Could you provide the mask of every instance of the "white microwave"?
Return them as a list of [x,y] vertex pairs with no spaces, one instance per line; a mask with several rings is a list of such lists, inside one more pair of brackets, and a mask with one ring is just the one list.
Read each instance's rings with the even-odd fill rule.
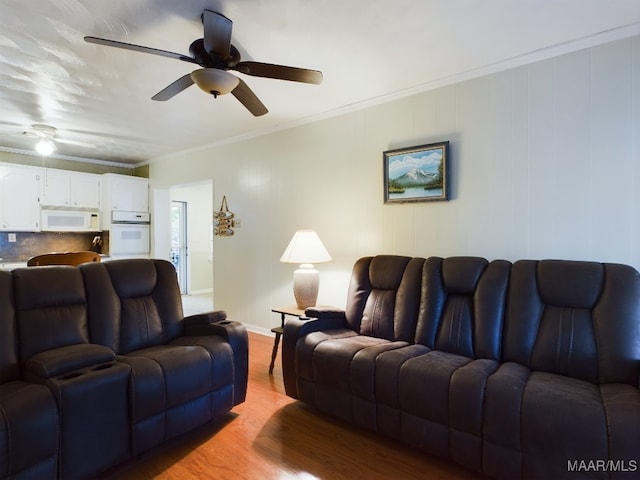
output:
[[41,231],[64,232],[97,232],[101,230],[99,213],[94,211],[56,210],[41,210]]

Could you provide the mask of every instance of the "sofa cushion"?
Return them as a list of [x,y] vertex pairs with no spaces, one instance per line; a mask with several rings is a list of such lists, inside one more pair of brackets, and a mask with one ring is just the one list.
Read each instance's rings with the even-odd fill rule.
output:
[[640,276],[636,270],[624,265],[552,260],[522,260],[514,263],[511,270],[510,291],[506,315],[503,347],[505,361],[513,361],[533,370],[539,370],[602,384],[609,383],[625,383],[638,386],[638,360],[640,356],[640,321]]
[[[566,475],[569,461],[591,459],[608,459],[609,455],[606,411],[603,406],[600,390],[598,386],[586,381],[550,373],[533,371],[529,377],[524,388],[522,399],[521,425],[523,470],[530,476],[552,478]],[[544,463],[539,460],[545,458]]]
[[360,334],[392,340],[413,341],[420,303],[420,280],[424,259],[398,256],[382,256],[360,258],[355,264],[349,286],[347,306],[345,312],[347,322],[349,327]]
[[133,425],[133,452],[137,454],[206,422],[212,418],[212,359],[206,349],[198,346],[160,345],[117,356],[117,361],[128,364],[131,368],[130,386],[131,396],[131,421]]
[[600,387],[584,380],[543,372],[532,371],[523,366],[506,362],[490,379],[486,390],[483,426],[485,435],[484,469],[491,475],[518,478],[525,472],[535,478],[553,478],[567,475],[568,461],[609,459],[607,412],[602,400]]
[[608,429],[609,457],[618,461],[623,461],[625,466],[631,467],[628,462],[634,460],[636,469],[640,468],[637,456],[640,451],[640,391],[636,387],[624,384],[614,383],[599,386],[606,414]]
[[[313,352],[312,365],[314,376],[316,404],[320,410],[336,415],[345,416],[354,423],[373,430],[377,429],[375,373],[376,359],[380,353],[406,346],[406,342],[395,342],[373,337],[360,335],[348,337],[329,339],[318,343]],[[343,408],[346,402],[347,408]]]
[[494,477],[515,478],[520,478],[522,462],[522,435],[521,431],[522,401],[523,394],[526,383],[531,373],[529,369],[516,363],[508,362],[500,365],[498,369],[489,377],[485,388],[484,401],[483,435],[484,435],[483,460],[484,472]]
[[[207,349],[214,360],[214,366],[220,374],[215,375],[214,388],[218,389],[218,385],[227,381],[230,375],[233,386],[233,405],[237,405],[245,401],[247,389],[248,353],[248,336],[245,328],[240,322],[227,320],[225,311],[213,312],[209,315],[205,314],[199,315],[197,320],[193,321],[193,317],[185,317],[185,335],[172,340],[171,344],[198,345]],[[208,316],[211,321],[206,323],[202,321]],[[224,362],[229,362],[228,368],[224,368]],[[231,352],[231,358],[227,358],[227,352]]]
[[0,385],[0,478],[56,478],[58,469],[59,435],[59,418],[57,406],[53,396],[46,386],[19,381],[11,381]]
[[133,352],[117,357],[118,361],[129,363],[132,367],[132,385],[137,391],[134,418],[139,419],[147,417],[169,407],[180,405],[192,399],[204,395],[212,389],[211,366],[211,358],[207,351],[201,347],[193,346],[159,346]]
[[402,435],[400,412],[399,376],[401,369],[407,360],[423,355],[431,350],[422,344],[413,344],[405,347],[382,352],[376,357],[375,386],[377,406],[377,424],[378,430],[394,438],[401,439]]
[[400,400],[402,438],[416,447],[427,450],[446,457],[450,456],[449,432],[449,388],[451,377],[456,370],[472,361],[472,359],[450,353],[438,351],[431,351],[420,356],[407,360],[400,370],[400,374],[397,380]]
[[207,351],[211,359],[211,370],[210,375],[212,388],[215,390],[232,385],[234,381],[234,359],[233,350],[229,342],[221,337],[212,335],[210,336],[189,336],[179,337],[168,344],[174,346],[201,347]]
[[89,343],[87,303],[82,275],[77,268],[70,266],[44,266],[36,267],[20,268],[12,271],[15,294],[15,306],[19,337],[21,359],[25,360],[40,352],[74,344]]
[[431,349],[436,349],[472,358],[487,358],[497,360],[501,357],[502,330],[509,277],[510,262],[495,260],[491,262],[479,257],[453,257],[445,259],[430,256],[424,263],[422,278],[422,299],[415,340]]
[[586,381],[544,372],[536,372],[518,364],[506,362],[488,380],[485,394],[483,427],[484,437],[483,468],[486,474],[496,477],[519,478],[525,474],[534,478],[548,478],[563,477],[567,475],[569,463],[610,459],[615,462],[628,462],[634,460],[640,446],[640,393],[637,388],[623,384],[609,384],[598,386]]
[[121,298],[120,352],[126,353],[163,343],[163,331],[162,320],[156,304],[151,296],[145,296],[133,298]]
[[[400,430],[403,439],[426,450],[450,457],[472,469],[480,471],[482,467],[484,397],[487,381],[500,365],[497,361],[488,359],[473,359],[441,351],[430,351],[424,354],[407,359],[400,368],[397,382],[401,416]],[[431,433],[425,435],[425,430]]]
[[122,354],[166,343],[176,338],[184,333],[182,304],[175,269],[170,262],[158,260],[140,259],[132,259],[98,263],[83,264],[79,267],[85,279],[89,304],[90,327],[92,341],[110,347],[117,353]]
[[316,399],[315,394],[316,373],[313,359],[317,346],[325,341],[347,338],[352,338],[359,335],[351,329],[334,329],[332,330],[314,332],[299,339],[296,345],[294,362],[297,370],[296,380],[297,386],[301,400],[315,404]]

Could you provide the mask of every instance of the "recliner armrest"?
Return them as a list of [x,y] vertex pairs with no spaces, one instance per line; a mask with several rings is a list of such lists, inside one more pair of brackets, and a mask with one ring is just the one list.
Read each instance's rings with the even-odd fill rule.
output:
[[44,351],[34,355],[25,361],[24,366],[24,374],[26,379],[33,381],[40,381],[65,374],[80,369],[95,366],[115,360],[115,353],[107,347],[95,344],[75,344]]
[[246,329],[242,323],[236,321],[224,320],[205,322],[203,316],[197,315],[201,318],[189,317],[189,322],[185,317],[185,336],[201,336],[214,335],[221,336],[231,343],[233,339],[243,338],[247,338]]
[[223,321],[227,319],[227,315],[226,311],[222,310],[214,311],[199,314],[191,315],[184,318],[185,326],[188,328],[189,325],[204,325],[212,323],[217,322]]
[[[226,320],[226,312],[221,311],[190,316],[185,318],[185,336],[209,336],[214,335],[224,338],[230,345],[233,351],[234,359],[234,370],[237,372],[248,372],[248,335],[246,329],[242,323],[235,321]],[[247,385],[248,378],[245,376],[236,376],[234,383],[234,403],[238,404],[244,401],[246,397]]]
[[293,398],[299,398],[297,392],[297,379],[295,357],[296,344],[300,338],[310,333],[318,331],[348,328],[344,311],[337,309],[323,312],[315,308],[308,308],[305,312],[306,315],[319,315],[313,318],[287,318],[284,325],[282,347],[282,364],[283,378],[286,394]]
[[310,307],[305,310],[305,315],[311,318],[326,319],[335,318],[340,319],[346,322],[345,310],[335,307],[325,307],[317,306],[315,307]]

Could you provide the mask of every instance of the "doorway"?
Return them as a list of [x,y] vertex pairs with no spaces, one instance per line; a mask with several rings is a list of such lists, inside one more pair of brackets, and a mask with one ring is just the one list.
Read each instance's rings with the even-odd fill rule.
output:
[[176,269],[181,294],[186,294],[188,291],[188,274],[187,270],[188,266],[187,255],[188,255],[187,242],[187,203],[184,201],[171,200],[171,261]]
[[[172,186],[169,189],[169,201],[166,207],[171,209],[171,224],[165,227],[170,230],[170,240],[171,260],[176,268],[180,287],[182,295],[195,296],[207,296],[212,301],[213,289],[213,180],[206,180],[192,183]],[[165,230],[167,250],[169,247],[169,232]]]

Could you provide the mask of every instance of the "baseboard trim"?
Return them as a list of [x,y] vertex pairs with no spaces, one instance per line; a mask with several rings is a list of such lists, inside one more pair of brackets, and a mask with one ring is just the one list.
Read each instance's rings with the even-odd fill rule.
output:
[[274,335],[269,329],[245,323],[244,325],[247,330],[254,333],[262,335],[267,336],[273,337]]
[[191,296],[192,295],[197,295],[208,294],[213,293],[213,288],[206,288],[208,289],[193,290],[186,294],[187,295]]

